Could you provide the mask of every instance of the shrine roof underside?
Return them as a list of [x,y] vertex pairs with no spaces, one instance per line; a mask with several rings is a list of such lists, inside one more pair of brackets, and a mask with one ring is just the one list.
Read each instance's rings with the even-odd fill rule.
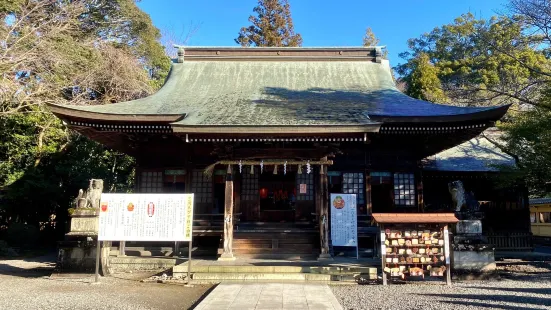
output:
[[411,98],[398,90],[392,77],[389,62],[380,57],[380,48],[246,48],[188,47],[182,62],[175,61],[165,84],[157,93],[145,98],[107,105],[85,106],[50,105],[51,110],[60,118],[125,123],[167,123],[176,131],[183,131],[187,128],[270,127],[294,127],[305,128],[318,127],[337,128],[350,127],[362,132],[377,131],[382,123],[445,123],[498,120],[507,110],[508,106],[492,107],[460,107],[436,104]]

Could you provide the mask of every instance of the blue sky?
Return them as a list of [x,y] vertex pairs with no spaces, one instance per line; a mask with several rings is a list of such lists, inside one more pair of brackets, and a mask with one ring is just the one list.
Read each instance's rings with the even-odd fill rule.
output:
[[[366,27],[371,27],[380,40],[380,45],[386,45],[389,51],[389,58],[393,67],[402,61],[397,55],[407,49],[407,39],[420,36],[438,26],[452,22],[454,18],[463,13],[472,12],[478,17],[487,18],[505,10],[506,0],[381,0],[377,1],[363,0],[342,0],[338,1],[320,0],[289,0],[296,32],[303,36],[303,46],[360,46]],[[196,46],[237,46],[234,41],[240,28],[249,25],[248,19],[258,0],[143,0],[138,3],[139,7],[150,15],[155,25],[161,29],[172,29],[176,34],[189,31],[191,24],[200,26],[186,44]]]

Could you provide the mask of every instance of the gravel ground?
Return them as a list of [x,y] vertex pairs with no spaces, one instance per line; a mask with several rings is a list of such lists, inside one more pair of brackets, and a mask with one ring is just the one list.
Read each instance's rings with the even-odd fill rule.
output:
[[91,284],[94,279],[92,275],[78,274],[58,276],[54,275],[50,277],[55,257],[48,256],[39,258],[18,260],[0,260],[0,309],[134,309],[189,309],[212,287],[204,285],[191,287],[180,285],[149,283],[142,283],[134,279],[141,278],[138,274],[101,278],[99,284]]
[[402,285],[398,284],[386,286],[379,285],[331,286],[334,293],[345,309],[390,309],[394,310],[417,309],[451,309],[455,310],[470,309],[551,309],[551,263],[528,263],[520,261],[507,261],[499,264],[498,269],[502,280],[454,282],[452,288],[434,283],[426,284],[419,282]]

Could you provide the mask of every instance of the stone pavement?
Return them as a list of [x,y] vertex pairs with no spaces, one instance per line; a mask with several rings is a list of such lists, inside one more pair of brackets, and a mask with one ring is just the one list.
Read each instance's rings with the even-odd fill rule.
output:
[[327,284],[288,283],[226,283],[222,282],[194,309],[199,310],[204,310],[237,309],[242,310],[253,309],[258,310],[263,309],[322,310],[328,309],[335,310],[341,310],[343,309]]

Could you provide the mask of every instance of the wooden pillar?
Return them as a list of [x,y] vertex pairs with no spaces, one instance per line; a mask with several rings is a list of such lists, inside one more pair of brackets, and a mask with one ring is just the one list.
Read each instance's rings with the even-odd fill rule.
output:
[[451,274],[450,253],[450,242],[449,238],[448,225],[446,224],[443,229],[444,233],[444,249],[445,253],[446,273],[446,285],[451,286]]
[[422,171],[419,171],[416,175],[416,188],[417,196],[418,212],[424,212],[424,207],[423,188],[423,180]]
[[320,202],[319,210],[320,210],[319,224],[320,230],[320,246],[321,252],[318,260],[333,260],[329,252],[329,203],[328,190],[327,167],[322,165],[321,164],[319,171],[320,171],[319,180],[319,187],[318,191],[319,197],[318,201]]
[[365,198],[367,213],[367,215],[371,215],[372,213],[371,191],[371,179],[370,172],[367,170],[365,170],[365,180],[364,178],[365,186]]
[[387,285],[387,275],[385,270],[386,264],[386,250],[385,241],[386,239],[384,226],[383,224],[379,224],[380,232],[380,241],[381,243],[379,248],[381,249],[381,265],[383,285]]
[[233,182],[231,166],[229,164],[226,175],[225,192],[224,222],[223,251],[219,260],[235,260],[233,253],[233,202]]

